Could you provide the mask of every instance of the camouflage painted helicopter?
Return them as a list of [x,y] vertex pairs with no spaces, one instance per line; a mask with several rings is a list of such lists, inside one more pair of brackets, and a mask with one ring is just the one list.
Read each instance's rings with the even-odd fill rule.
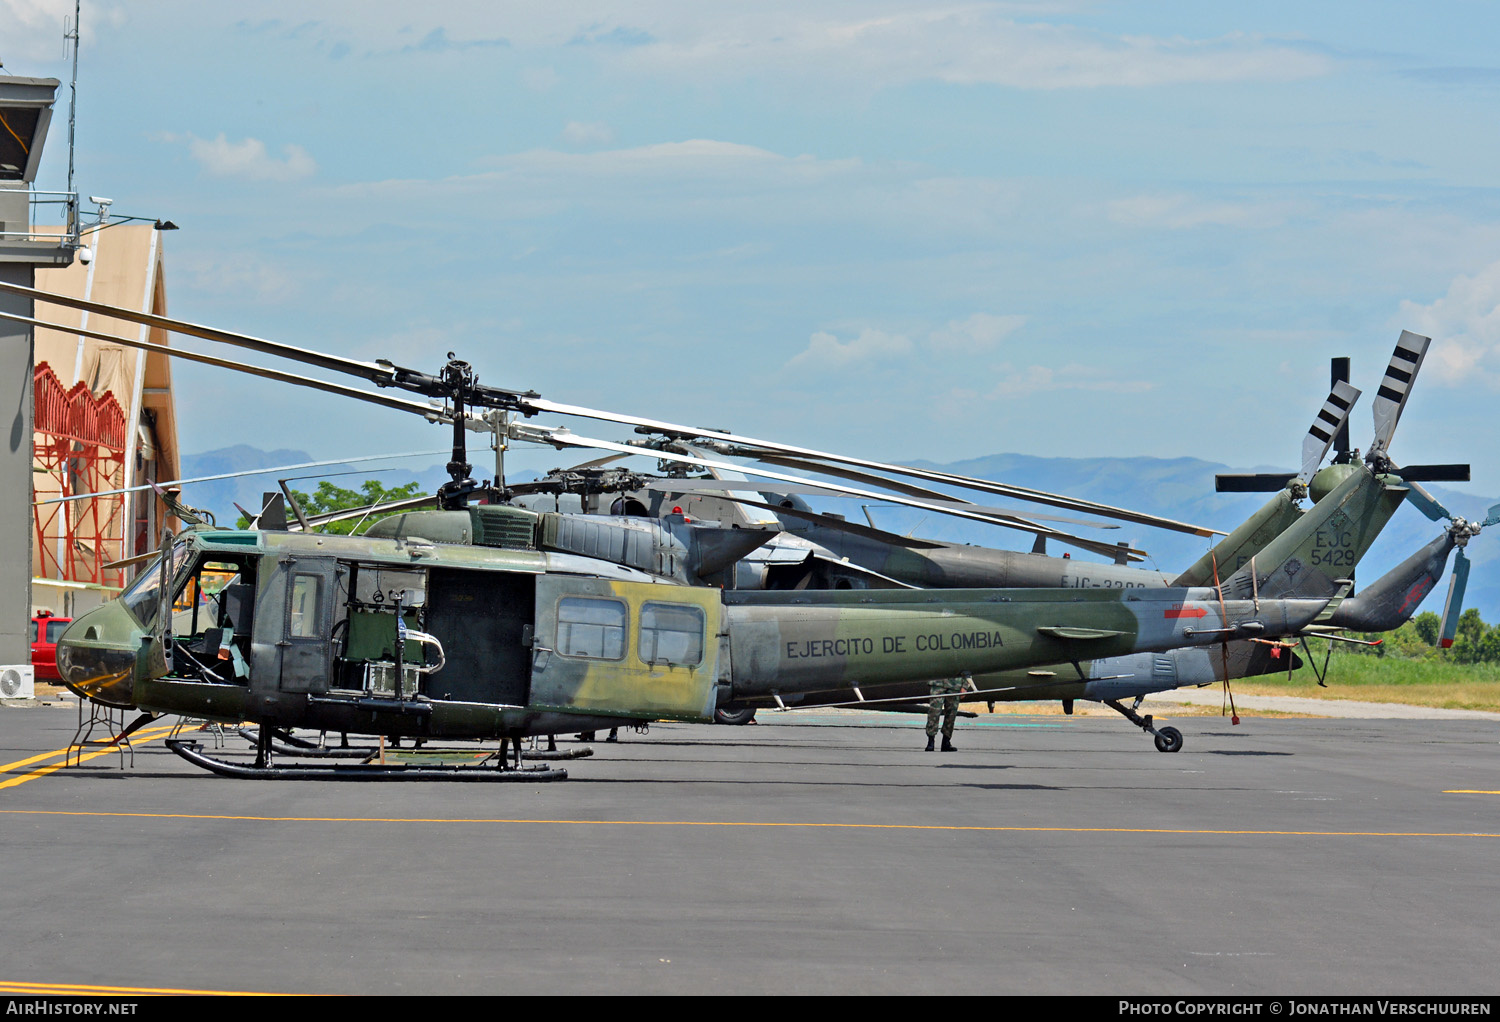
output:
[[[243,776],[276,776],[270,736],[276,728],[304,727],[371,735],[504,740],[644,720],[710,720],[719,703],[843,687],[880,687],[971,670],[980,674],[1033,665],[1296,634],[1316,621],[1338,594],[1295,596],[1295,573],[1281,573],[1248,599],[1226,599],[1222,588],[1182,587],[1125,591],[1017,589],[739,592],[681,582],[674,549],[645,543],[639,523],[573,520],[504,506],[469,506],[476,490],[463,442],[470,408],[501,413],[574,412],[526,393],[479,385],[469,365],[452,358],[437,377],[384,362],[360,362],[21,288],[34,298],[266,351],[442,401],[439,405],[355,392],[454,426],[450,480],[437,491],[440,510],[396,515],[361,537],[236,531],[199,524],[164,545],[160,558],[118,600],[77,618],[59,641],[58,666],[68,687],[97,703],[124,708],[262,723],[255,767],[218,762],[186,742],[176,751],[213,770]],[[404,767],[396,776],[457,776],[455,769]],[[1328,515],[1316,508],[1292,529],[1310,535]],[[192,607],[184,629],[172,607],[184,595]],[[534,773],[486,770],[464,776],[500,778]]]

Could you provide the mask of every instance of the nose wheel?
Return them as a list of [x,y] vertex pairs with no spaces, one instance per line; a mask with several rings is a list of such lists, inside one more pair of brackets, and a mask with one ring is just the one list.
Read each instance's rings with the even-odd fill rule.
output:
[[1155,746],[1159,752],[1176,752],[1180,750],[1183,744],[1183,737],[1180,731],[1174,727],[1168,726],[1158,730],[1155,735]]
[[1172,753],[1179,752],[1185,742],[1180,731],[1174,727],[1166,726],[1159,729],[1154,726],[1152,715],[1141,716],[1131,708],[1127,708],[1117,700],[1103,700],[1104,704],[1117,711],[1132,723],[1154,736],[1155,747],[1159,752]]

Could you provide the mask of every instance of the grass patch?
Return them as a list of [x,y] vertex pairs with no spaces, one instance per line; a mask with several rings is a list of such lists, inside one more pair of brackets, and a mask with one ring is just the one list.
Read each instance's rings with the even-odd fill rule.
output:
[[[1305,666],[1290,675],[1266,675],[1233,683],[1236,692],[1259,695],[1293,695],[1301,697],[1399,703],[1446,708],[1500,711],[1500,664],[1488,663],[1465,665],[1437,659],[1427,660],[1351,654],[1335,650],[1327,668],[1327,688],[1320,687],[1310,666]],[[1319,649],[1316,660],[1321,668],[1322,654]]]

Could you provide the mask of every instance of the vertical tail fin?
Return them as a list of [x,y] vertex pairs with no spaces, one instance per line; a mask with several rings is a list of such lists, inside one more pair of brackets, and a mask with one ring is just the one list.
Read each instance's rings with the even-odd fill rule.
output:
[[1224,585],[1226,599],[1248,599],[1257,594],[1262,598],[1328,598],[1348,583],[1355,567],[1406,496],[1406,487],[1388,485],[1385,478],[1357,465],[1338,486],[1303,515],[1301,519],[1265,547],[1252,562],[1238,569]]

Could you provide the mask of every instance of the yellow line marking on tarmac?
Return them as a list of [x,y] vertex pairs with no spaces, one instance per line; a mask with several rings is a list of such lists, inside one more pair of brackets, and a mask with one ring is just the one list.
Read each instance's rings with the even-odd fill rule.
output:
[[1473,794],[1496,795],[1500,795],[1500,790],[1479,790],[1457,789],[1455,790],[1446,790],[1442,793],[1457,794]]
[[146,813],[25,809],[0,809],[0,815],[26,815],[205,820],[281,823],[354,823],[535,825],[757,828],[946,831],[962,831],[1004,833],[1045,833],[1264,836],[1470,838],[1500,838],[1500,833],[1478,832],[1386,832],[1132,828],[1042,826],[988,826],[966,825],[732,821],[476,818],[291,817],[176,813]]
[[143,995],[200,995],[223,996],[279,996],[264,992],[174,988],[156,988],[21,982],[0,980],[0,994],[50,996],[61,997]]
[[[0,774],[8,773],[15,769],[60,756],[64,757],[62,762],[52,764],[0,782],[0,789],[16,786],[63,769],[68,763],[67,754],[74,747],[70,746],[8,764],[0,767]],[[131,744],[142,744],[169,735],[175,726],[141,730],[129,738]],[[91,752],[81,753],[78,758],[78,763],[118,752],[120,746],[112,744]]]

